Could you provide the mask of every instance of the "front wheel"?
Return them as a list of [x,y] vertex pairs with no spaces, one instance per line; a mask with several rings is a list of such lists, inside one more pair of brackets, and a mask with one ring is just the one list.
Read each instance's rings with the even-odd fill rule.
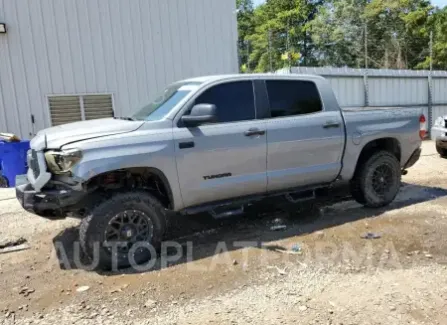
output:
[[80,243],[84,252],[91,261],[94,268],[107,269],[114,267],[121,268],[140,264],[149,260],[158,248],[166,228],[167,218],[165,209],[155,197],[145,192],[130,192],[117,194],[99,204],[88,211],[86,217],[82,220],[80,228]]
[[373,208],[382,207],[391,203],[395,198],[400,189],[401,181],[401,170],[399,161],[394,155],[386,151],[381,151],[374,154],[364,163],[359,168],[351,182],[351,189],[354,199],[365,206]]
[[446,158],[447,156],[447,149],[442,148],[438,146],[436,146],[436,149],[440,156],[444,158]]

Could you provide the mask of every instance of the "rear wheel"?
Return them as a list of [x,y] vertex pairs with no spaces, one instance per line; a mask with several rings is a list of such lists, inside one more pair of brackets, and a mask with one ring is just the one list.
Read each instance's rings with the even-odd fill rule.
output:
[[166,227],[167,220],[165,210],[159,201],[151,195],[143,192],[133,192],[117,194],[89,210],[86,217],[82,220],[80,228],[80,243],[84,252],[93,263],[94,268],[109,269],[113,267],[121,268],[130,266],[134,264],[141,264],[149,260],[155,253],[159,246]]
[[446,158],[447,156],[447,149],[442,148],[438,146],[436,146],[436,149],[440,156],[444,158]]
[[389,152],[385,151],[381,151],[375,153],[360,166],[351,182],[351,191],[352,195],[356,201],[368,207],[376,208],[385,206],[391,203],[394,199],[399,191],[401,182],[401,173],[400,164],[397,158]]

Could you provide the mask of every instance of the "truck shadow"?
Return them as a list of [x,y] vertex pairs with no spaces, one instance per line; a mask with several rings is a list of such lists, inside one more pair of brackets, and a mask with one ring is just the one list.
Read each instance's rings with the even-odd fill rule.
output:
[[[112,271],[96,271],[103,275],[129,274],[154,271],[175,265],[193,262],[213,256],[222,251],[223,247],[227,251],[241,250],[241,242],[248,242],[261,249],[277,250],[282,248],[268,243],[315,232],[364,219],[376,217],[386,212],[447,196],[447,190],[441,188],[429,187],[403,183],[401,190],[396,199],[391,205],[378,209],[369,209],[363,207],[352,200],[345,189],[338,188],[330,192],[328,196],[315,202],[318,209],[307,210],[291,213],[275,207],[270,200],[263,202],[251,209],[243,216],[222,220],[214,220],[207,214],[189,217],[181,216],[174,218],[170,231],[164,240],[170,244],[161,254],[159,252],[155,261],[146,267],[129,268]],[[61,269],[80,269],[91,270],[89,263],[80,253],[78,228],[74,227],[65,230],[57,235],[53,240],[59,263]]]

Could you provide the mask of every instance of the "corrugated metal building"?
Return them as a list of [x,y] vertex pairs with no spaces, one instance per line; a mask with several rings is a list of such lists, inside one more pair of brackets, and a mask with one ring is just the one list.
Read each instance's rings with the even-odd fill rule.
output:
[[447,115],[447,71],[405,70],[373,69],[329,68],[331,67],[293,67],[282,69],[277,71],[278,74],[287,74],[291,73],[304,74],[314,74],[323,76],[329,80],[339,103],[343,107],[399,107],[403,106],[410,107],[419,107],[423,109],[428,119],[428,123],[429,129],[433,124],[437,117]]
[[73,120],[88,119],[111,115],[113,110],[116,115],[126,115],[143,105],[167,84],[176,80],[194,76],[223,73],[234,73],[238,71],[236,6],[233,0],[0,0],[0,23],[6,23],[7,33],[0,33],[0,131],[12,132],[28,139],[40,129]]

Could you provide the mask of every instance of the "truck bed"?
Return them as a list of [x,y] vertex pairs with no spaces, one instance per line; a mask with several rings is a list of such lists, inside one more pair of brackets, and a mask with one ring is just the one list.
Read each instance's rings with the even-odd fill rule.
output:
[[420,125],[419,118],[423,112],[423,107],[351,107],[347,108],[341,108],[345,123],[346,137],[346,143],[345,154],[343,160],[342,177],[346,179],[350,179],[354,172],[358,156],[362,148],[370,142],[378,138],[386,138],[395,139],[401,153],[401,166],[403,167],[415,150],[420,146],[421,140],[419,134]]

